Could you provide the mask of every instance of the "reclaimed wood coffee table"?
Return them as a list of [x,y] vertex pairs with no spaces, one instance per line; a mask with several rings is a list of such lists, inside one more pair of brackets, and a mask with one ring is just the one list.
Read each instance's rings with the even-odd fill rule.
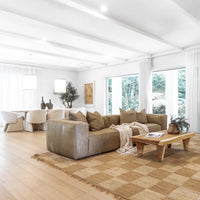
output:
[[145,138],[146,134],[134,136],[131,137],[132,141],[136,143],[138,156],[142,156],[143,154],[144,145],[147,144],[151,144],[156,145],[157,148],[158,158],[159,161],[162,162],[164,158],[165,150],[166,146],[168,146],[168,148],[171,148],[171,144],[178,141],[182,140],[183,142],[183,146],[185,151],[188,151],[189,142],[191,137],[195,136],[195,133],[189,133],[185,132],[178,134],[168,134],[166,129],[163,131],[159,131],[165,133],[164,135],[158,138],[154,138],[146,137]]

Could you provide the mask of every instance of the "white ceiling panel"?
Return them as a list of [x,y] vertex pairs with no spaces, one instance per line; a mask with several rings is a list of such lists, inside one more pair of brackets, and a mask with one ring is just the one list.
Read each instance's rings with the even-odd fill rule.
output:
[[174,2],[175,2],[187,12],[193,16],[198,20],[200,20],[200,11],[199,13],[200,5],[200,1],[198,0],[174,0]]
[[[197,0],[116,0],[32,0],[0,0],[0,49],[2,53],[0,57],[0,61],[5,60],[14,60],[19,62],[40,64],[44,66],[52,65],[62,68],[72,68],[81,70],[85,68],[101,67],[124,62],[142,57],[176,50],[180,50],[189,46],[200,43],[200,15],[198,11],[200,4]],[[103,13],[100,10],[101,5],[107,6],[108,11]]]

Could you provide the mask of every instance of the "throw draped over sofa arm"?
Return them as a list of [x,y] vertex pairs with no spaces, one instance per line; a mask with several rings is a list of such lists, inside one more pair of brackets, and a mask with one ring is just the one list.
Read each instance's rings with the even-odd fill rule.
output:
[[47,139],[47,149],[52,152],[71,158],[76,159],[82,158],[88,156],[88,149],[89,127],[87,123],[75,121],[65,120],[49,120],[47,123],[46,137]]

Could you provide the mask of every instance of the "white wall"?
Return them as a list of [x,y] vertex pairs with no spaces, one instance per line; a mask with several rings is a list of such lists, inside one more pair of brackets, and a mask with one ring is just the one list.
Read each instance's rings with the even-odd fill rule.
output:
[[184,52],[182,53],[176,53],[168,55],[156,57],[151,61],[153,61],[152,66],[153,66],[152,70],[154,71],[165,70],[173,69],[177,68],[182,67],[185,65],[185,57]]
[[[73,83],[73,85],[77,87],[77,76],[78,76],[77,72],[73,72],[61,70],[47,69],[41,69],[39,73],[38,81],[39,93],[38,105],[40,108],[41,98],[43,95],[45,103],[47,103],[50,98],[53,104],[54,104],[54,108],[64,107],[63,106],[61,99],[60,101],[59,95],[53,93],[54,91],[54,80],[57,79],[64,79]],[[74,106],[76,106],[76,100],[73,105]]]
[[[86,107],[86,111],[87,110],[92,112],[96,110],[102,114],[106,114],[105,96],[106,94],[106,78],[131,74],[139,73],[140,65],[140,61],[118,65],[107,67],[96,69],[80,72],[78,74],[78,92],[80,95],[80,97],[78,101],[78,106],[84,106],[84,83],[95,81],[95,103],[93,107]],[[164,56],[160,56],[152,59],[152,70],[156,71],[157,70],[165,70],[177,68],[182,67],[186,64],[185,63],[184,53],[174,53],[176,54],[172,54]]]

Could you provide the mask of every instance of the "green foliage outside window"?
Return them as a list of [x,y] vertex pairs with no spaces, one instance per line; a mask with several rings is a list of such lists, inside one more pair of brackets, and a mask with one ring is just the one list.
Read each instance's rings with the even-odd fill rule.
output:
[[185,112],[186,96],[186,70],[179,70],[178,73],[178,117],[185,117]]
[[[134,75],[130,75],[132,76],[122,77],[121,81],[122,87],[122,96],[118,98],[122,98],[122,105],[120,105],[118,106],[123,108],[121,109],[128,110],[134,107],[137,111],[139,107],[139,83],[138,76]],[[108,99],[108,114],[112,114],[112,100],[113,102],[112,95],[112,78],[109,78],[107,83]]]
[[112,114],[112,79],[108,79],[108,114]]
[[[153,73],[152,76],[152,87],[153,95],[152,93],[153,113],[156,114],[165,114],[166,112],[166,97],[165,93],[166,85],[166,81],[165,72],[161,72],[159,73]],[[180,69],[182,70],[178,70],[178,89],[177,87],[178,93],[178,117],[185,117],[185,112],[186,94],[186,70],[184,69]]]
[[130,108],[135,108],[137,111],[139,107],[139,89],[138,76],[129,76],[127,77],[122,77],[122,109],[127,110],[132,109]]
[[164,73],[156,73],[152,74],[152,95],[153,113],[156,114],[165,114],[166,112],[166,97],[165,93],[166,85],[166,78]]

